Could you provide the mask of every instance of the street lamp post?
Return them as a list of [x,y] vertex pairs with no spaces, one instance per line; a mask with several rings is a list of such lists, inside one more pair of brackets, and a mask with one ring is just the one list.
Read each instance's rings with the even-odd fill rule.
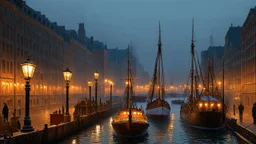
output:
[[90,81],[88,81],[89,91],[89,110],[90,108],[89,112],[91,115],[91,101],[92,103],[91,98],[91,92],[92,82]]
[[113,82],[112,81],[108,82],[110,83],[110,103],[112,107],[112,90]]
[[96,111],[98,107],[97,102],[97,92],[98,82],[99,74],[96,70],[96,72],[94,72],[95,86],[95,97],[96,107]]
[[67,68],[64,72],[63,70],[64,79],[66,82],[66,111],[65,115],[66,119],[65,122],[67,122],[71,120],[69,112],[69,84],[71,80],[72,76],[72,72]]
[[31,61],[29,57],[28,57],[26,61],[23,63],[21,65],[24,77],[25,81],[26,79],[25,92],[25,113],[24,124],[21,130],[21,132],[29,132],[34,131],[34,129],[31,124],[30,113],[30,80],[33,76],[35,69],[36,65]]

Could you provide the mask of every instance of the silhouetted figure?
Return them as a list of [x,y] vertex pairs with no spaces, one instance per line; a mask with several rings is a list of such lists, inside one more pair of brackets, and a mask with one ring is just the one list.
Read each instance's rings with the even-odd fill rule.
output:
[[6,103],[4,103],[4,106],[2,110],[2,113],[4,117],[4,120],[7,124],[8,120],[8,111],[9,111],[8,107]]
[[235,104],[233,104],[233,112],[235,116]]
[[241,103],[238,108],[239,112],[240,119],[242,120],[243,119],[243,115],[244,107],[242,104],[243,103]]
[[254,103],[252,109],[252,114],[254,122],[255,125],[256,123],[256,103]]
[[62,112],[64,115],[64,106],[62,104]]

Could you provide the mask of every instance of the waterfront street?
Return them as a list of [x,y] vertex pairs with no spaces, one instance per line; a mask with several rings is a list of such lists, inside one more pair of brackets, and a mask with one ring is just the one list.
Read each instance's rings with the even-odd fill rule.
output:
[[[199,130],[192,128],[188,126],[180,119],[180,115],[179,113],[180,109],[180,105],[176,105],[172,104],[171,106],[172,110],[171,109],[171,114],[168,121],[162,122],[164,121],[153,121],[149,120],[150,124],[147,134],[139,138],[125,138],[115,135],[111,123],[113,116],[103,120],[85,130],[71,136],[60,143],[63,144],[87,144],[92,143],[111,144],[115,143],[116,144],[127,144],[125,143],[134,144],[165,144],[172,144],[170,143],[176,144],[193,143],[219,143],[236,144],[240,142],[237,139],[231,132],[226,129],[219,131],[209,131]],[[138,106],[142,105],[145,109],[145,103],[137,103]],[[171,98],[168,98],[167,101],[171,103]]]
[[238,124],[247,129],[248,129],[254,133],[256,133],[256,124],[253,124],[253,119],[252,114],[245,113],[243,116],[243,120],[241,122],[239,116],[239,115],[237,112],[235,116],[234,114],[230,112],[226,114],[228,115],[226,116],[237,119],[237,124]]
[[[50,125],[50,113],[51,115],[54,111],[59,110],[60,107],[61,109],[61,105],[54,105],[54,106],[42,108],[35,108],[31,110],[31,114],[32,126],[37,130],[42,130],[44,128],[44,124],[48,124],[49,127]],[[21,125],[22,126],[23,126],[23,122],[25,111],[24,113],[24,109],[21,114],[21,117],[19,118]],[[73,114],[74,110],[74,104],[71,104],[69,110],[70,110],[70,114]]]

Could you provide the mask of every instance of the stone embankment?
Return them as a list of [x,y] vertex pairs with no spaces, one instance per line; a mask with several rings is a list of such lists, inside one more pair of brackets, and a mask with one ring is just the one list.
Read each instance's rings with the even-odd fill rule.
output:
[[84,116],[75,118],[73,121],[59,124],[60,125],[47,126],[47,123],[45,126],[43,130],[39,130],[32,132],[27,133],[23,133],[19,132],[13,134],[15,135],[10,139],[2,139],[0,140],[0,144],[2,143],[9,144],[45,144],[56,143],[80,131],[84,130],[90,126],[94,124],[95,124],[101,120],[110,116],[117,112],[118,112],[119,108],[118,104],[111,106],[113,107],[107,110],[103,110],[99,112]]
[[227,127],[234,132],[234,133],[239,139],[245,143],[251,143],[256,144],[256,134],[252,131],[247,128],[242,126],[237,123],[237,119],[232,118],[228,117],[227,116],[226,121]]

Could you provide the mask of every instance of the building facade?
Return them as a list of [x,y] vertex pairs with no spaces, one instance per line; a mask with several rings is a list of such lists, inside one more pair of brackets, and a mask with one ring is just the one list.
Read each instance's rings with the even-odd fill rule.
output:
[[243,23],[241,36],[242,38],[241,61],[242,59],[241,74],[241,100],[246,106],[251,107],[256,100],[256,7],[251,9],[250,10],[246,19],[244,23]]
[[[100,49],[105,47],[98,44],[98,41],[91,41],[88,37],[87,38],[83,23],[79,24],[78,34],[75,30],[66,30],[64,26],[60,26],[55,22],[51,22],[46,16],[31,8],[22,0],[1,0],[0,3],[0,81],[0,108],[5,101],[11,110],[15,106],[17,109],[24,108],[25,93],[24,88],[25,81],[22,73],[20,64],[26,60],[28,56],[36,64],[36,68],[33,79],[31,81],[31,107],[44,107],[59,104],[65,104],[65,82],[63,78],[63,70],[69,68],[73,74],[70,86],[70,99],[71,103],[87,96],[88,95],[87,86],[87,80],[94,80],[93,73],[99,65],[95,63],[95,59],[98,55],[95,49]],[[104,63],[104,67],[100,74],[104,76],[99,78],[99,85],[104,85],[103,81],[106,74],[106,70],[107,64]],[[107,60],[106,51],[104,51],[104,57],[101,61]],[[96,43],[94,47],[91,46]]]
[[225,37],[224,57],[225,61],[224,60],[225,70],[225,77],[224,84],[226,100],[228,101],[229,108],[233,106],[233,104],[239,105],[240,104],[241,86],[241,28],[242,27],[238,26],[235,27],[231,25],[228,30]]
[[221,71],[222,67],[222,58],[224,54],[224,47],[222,46],[209,46],[209,48],[208,49],[201,52],[201,64],[200,64],[203,76],[204,76],[205,79],[206,77],[207,69],[208,65],[209,61],[208,63],[209,60],[214,61],[214,70],[215,78],[217,78],[218,79],[220,74],[219,72]]

